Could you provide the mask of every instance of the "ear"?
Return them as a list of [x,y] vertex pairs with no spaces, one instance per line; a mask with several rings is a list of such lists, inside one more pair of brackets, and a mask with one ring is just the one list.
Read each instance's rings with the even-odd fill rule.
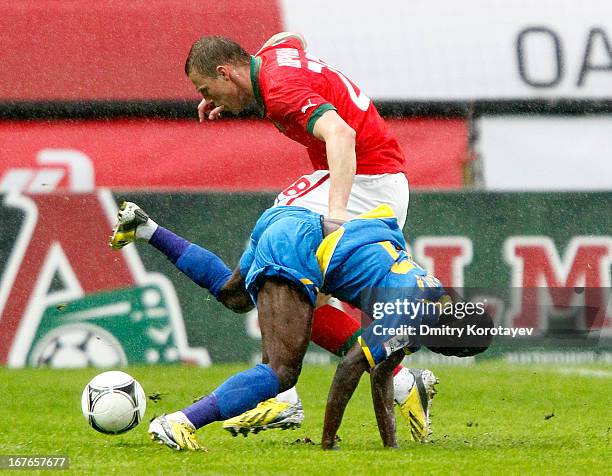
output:
[[217,74],[223,79],[227,81],[230,80],[230,73],[231,69],[229,66],[225,65],[217,65],[216,70]]

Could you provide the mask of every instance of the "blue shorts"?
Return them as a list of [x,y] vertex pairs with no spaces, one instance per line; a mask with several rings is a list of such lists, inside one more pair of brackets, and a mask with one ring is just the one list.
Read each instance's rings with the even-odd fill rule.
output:
[[322,240],[321,216],[300,207],[277,207],[266,211],[259,220],[251,236],[251,240],[241,259],[240,266],[242,274],[245,278],[246,289],[256,304],[258,292],[265,278],[278,277],[291,282],[303,290],[312,304],[316,304],[317,295],[321,287],[323,278],[315,254],[316,250]]

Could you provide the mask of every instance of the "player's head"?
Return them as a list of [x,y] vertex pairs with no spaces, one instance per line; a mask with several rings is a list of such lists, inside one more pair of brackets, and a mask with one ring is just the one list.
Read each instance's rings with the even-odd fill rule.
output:
[[[469,312],[464,300],[456,296],[452,301],[454,313],[448,313],[442,312],[439,316],[438,327],[447,329],[442,335],[432,334],[421,337],[421,343],[434,352],[449,356],[466,357],[477,355],[485,351],[490,347],[492,340],[490,329],[495,325],[489,313],[483,308],[476,306],[471,307]],[[458,308],[462,312],[457,312]]]
[[226,110],[236,113],[243,109],[252,99],[252,90],[244,85],[250,85],[250,76],[244,73],[250,66],[250,55],[237,43],[231,39],[219,36],[205,36],[196,41],[190,49],[185,65],[185,72],[194,85],[197,91],[201,93],[205,99],[212,101],[218,106],[223,105]]

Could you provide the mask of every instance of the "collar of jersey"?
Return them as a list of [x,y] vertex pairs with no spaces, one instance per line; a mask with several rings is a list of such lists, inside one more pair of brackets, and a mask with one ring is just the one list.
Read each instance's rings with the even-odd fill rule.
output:
[[259,85],[259,77],[261,65],[262,61],[261,58],[255,56],[251,56],[250,65],[250,72],[252,85],[255,99],[258,105],[262,111],[262,117],[265,116],[265,107],[261,93]]

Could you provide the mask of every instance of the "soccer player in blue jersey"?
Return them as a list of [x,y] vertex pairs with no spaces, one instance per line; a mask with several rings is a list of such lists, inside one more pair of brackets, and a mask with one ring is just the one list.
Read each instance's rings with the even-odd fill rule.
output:
[[[133,203],[123,204],[111,241],[111,247],[119,248],[141,237],[164,253],[175,265],[195,282],[208,290],[228,308],[242,313],[257,305],[262,336],[263,363],[231,377],[209,395],[180,411],[154,419],[149,428],[150,437],[175,449],[199,449],[194,431],[212,422],[230,418],[295,385],[310,338],[313,310],[319,292],[329,294],[368,311],[382,299],[385,305],[398,290],[406,302],[440,302],[447,294],[439,281],[416,264],[407,252],[405,241],[390,207],[384,205],[347,222],[339,223],[301,207],[285,206],[267,209],[257,222],[238,268],[233,272],[214,254],[158,225]],[[392,400],[392,371],[406,351],[413,352],[421,346],[419,332],[401,336],[394,333],[381,336],[371,324],[342,361],[332,384],[326,412],[323,448],[332,448],[344,409],[364,371],[372,368],[372,394],[380,432],[385,446],[396,446]],[[379,325],[386,329],[407,327],[434,326],[438,324],[438,313],[417,312],[407,315],[397,310],[390,309]],[[364,302],[364,290],[373,290]],[[471,356],[473,348],[461,351]],[[432,398],[425,393],[422,398]]]

